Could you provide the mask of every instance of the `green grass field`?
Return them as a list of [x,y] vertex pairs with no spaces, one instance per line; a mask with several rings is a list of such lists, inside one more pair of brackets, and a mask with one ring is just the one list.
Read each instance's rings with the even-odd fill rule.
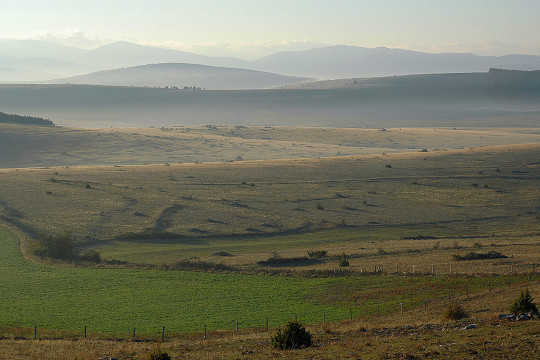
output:
[[[0,304],[0,325],[9,332],[13,327],[30,329],[34,323],[42,330],[65,330],[71,333],[81,331],[85,324],[92,333],[106,333],[128,338],[134,326],[140,335],[155,336],[165,325],[168,332],[202,331],[204,324],[211,330],[232,329],[237,319],[242,327],[263,327],[267,316],[271,326],[276,326],[297,315],[307,323],[321,322],[324,311],[327,321],[336,321],[349,317],[349,309],[353,309],[355,317],[375,314],[378,303],[382,314],[399,313],[399,304],[403,303],[407,310],[423,305],[423,300],[444,301],[450,289],[454,295],[463,296],[468,286],[471,293],[485,291],[488,286],[494,288],[525,282],[526,276],[500,277],[370,277],[305,279],[285,277],[145,270],[78,268],[37,264],[24,259],[19,251],[17,238],[10,232],[0,227],[0,243],[3,249],[0,256]],[[32,336],[21,330],[21,336]]]

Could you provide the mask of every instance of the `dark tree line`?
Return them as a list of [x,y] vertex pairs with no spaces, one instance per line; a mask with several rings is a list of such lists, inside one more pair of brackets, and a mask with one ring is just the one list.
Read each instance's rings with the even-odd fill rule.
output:
[[38,117],[27,116],[23,116],[14,114],[9,114],[0,112],[0,123],[10,123],[19,124],[36,125],[55,126],[55,124],[50,120]]

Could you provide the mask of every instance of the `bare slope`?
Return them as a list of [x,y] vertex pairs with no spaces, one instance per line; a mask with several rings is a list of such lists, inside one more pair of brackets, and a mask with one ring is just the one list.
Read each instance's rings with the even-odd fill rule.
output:
[[46,127],[0,124],[0,168],[20,167],[101,165],[126,164],[215,162],[238,160],[259,160],[345,156],[427,150],[498,145],[519,144],[540,142],[539,129],[517,128],[430,129],[426,128],[369,129],[272,127],[214,126],[189,128],[182,127],[123,129],[81,129],[57,127]]
[[[0,172],[0,215],[4,220],[34,232],[70,230],[81,239],[87,239],[90,245],[99,245],[103,240],[124,239],[144,243],[148,241],[156,258],[184,257],[192,246],[199,251],[214,253],[217,246],[205,243],[215,235],[237,236],[239,241],[235,246],[242,245],[241,239],[252,237],[246,247],[264,244],[264,235],[287,234],[328,229],[359,229],[372,227],[386,229],[429,228],[456,235],[489,234],[507,231],[526,233],[538,231],[538,188],[540,148],[537,144],[455,150],[323,159],[256,161],[201,164],[56,168],[51,169],[5,170]],[[174,247],[157,248],[160,242]],[[162,233],[176,234],[163,240]],[[269,241],[263,248],[274,247],[275,243]],[[330,241],[323,237],[316,241]]]

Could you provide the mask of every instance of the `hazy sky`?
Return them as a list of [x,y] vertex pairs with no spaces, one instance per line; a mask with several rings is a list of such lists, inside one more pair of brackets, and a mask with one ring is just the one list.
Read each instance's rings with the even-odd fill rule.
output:
[[0,0],[0,39],[43,39],[71,45],[92,48],[111,41],[124,40],[143,44],[163,46],[213,55],[230,55],[253,57],[277,50],[310,48],[323,44],[343,44],[369,47],[386,46],[433,52],[455,51],[483,54],[527,53],[540,55],[540,0],[190,0]]

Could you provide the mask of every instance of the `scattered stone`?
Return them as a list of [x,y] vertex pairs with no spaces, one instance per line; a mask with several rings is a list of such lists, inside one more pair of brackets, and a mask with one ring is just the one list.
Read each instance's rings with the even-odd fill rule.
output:
[[219,256],[228,257],[235,256],[227,252],[223,251],[219,251],[215,253],[214,252],[213,256]]
[[517,321],[525,321],[534,319],[538,319],[540,318],[540,314],[532,312],[528,312],[530,313],[522,313],[517,315],[507,314],[501,314],[498,316],[500,320]]
[[461,329],[463,330],[467,330],[476,329],[477,327],[477,325],[475,324],[471,324],[467,325],[463,328]]
[[499,316],[498,316],[500,320],[506,320],[504,319],[513,320],[514,316],[515,315],[509,314],[499,314]]

